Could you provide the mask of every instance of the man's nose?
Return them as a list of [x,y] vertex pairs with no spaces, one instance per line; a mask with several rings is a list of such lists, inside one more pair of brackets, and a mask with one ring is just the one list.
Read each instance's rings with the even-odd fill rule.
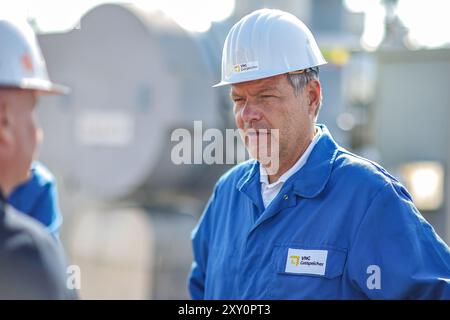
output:
[[262,114],[258,106],[253,102],[249,101],[248,100],[243,108],[242,107],[241,113],[241,117],[244,122],[248,123],[252,121],[258,121],[262,118]]

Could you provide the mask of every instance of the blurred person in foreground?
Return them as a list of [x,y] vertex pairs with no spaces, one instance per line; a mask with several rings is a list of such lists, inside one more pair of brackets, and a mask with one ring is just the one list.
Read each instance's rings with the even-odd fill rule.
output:
[[294,15],[278,10],[262,9],[247,15],[234,25],[225,40],[222,59],[222,80],[217,86],[230,85],[236,123],[243,134],[245,145],[254,159],[237,165],[220,178],[193,234],[194,261],[189,281],[189,289],[193,299],[450,299],[450,249],[418,212],[408,191],[391,175],[377,163],[355,155],[338,145],[325,125],[315,123],[321,106],[322,96],[318,67],[326,63],[310,30]]
[[50,94],[63,93],[65,88],[52,84],[48,79],[45,63],[33,31],[27,23],[0,18],[0,299],[60,299],[73,298],[74,294],[66,287],[66,266],[64,256],[59,246],[41,224],[19,212],[6,202],[14,188],[28,179],[32,162],[41,136],[35,120],[34,111],[40,94]]

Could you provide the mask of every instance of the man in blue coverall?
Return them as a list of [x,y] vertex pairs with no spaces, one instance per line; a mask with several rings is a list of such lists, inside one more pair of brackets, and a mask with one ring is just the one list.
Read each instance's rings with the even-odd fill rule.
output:
[[[218,85],[230,85],[237,127],[244,133],[246,147],[257,160],[251,160],[236,166],[220,178],[201,218],[192,235],[194,258],[189,283],[189,290],[193,299],[450,299],[450,250],[416,209],[409,193],[397,180],[376,163],[353,154],[341,147],[335,142],[326,126],[316,123],[322,97],[318,66],[326,63],[309,29],[293,15],[278,10],[262,9],[245,16],[231,29],[225,41],[222,59],[222,80]],[[274,140],[278,143],[278,171],[268,170],[270,163],[258,161],[259,153],[253,154],[251,143],[271,140],[275,128],[279,131]]]

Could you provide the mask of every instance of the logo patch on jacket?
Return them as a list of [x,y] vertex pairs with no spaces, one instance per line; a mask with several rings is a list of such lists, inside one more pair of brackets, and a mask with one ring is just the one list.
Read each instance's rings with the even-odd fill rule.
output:
[[285,272],[301,274],[325,275],[326,266],[328,250],[313,250],[295,249],[289,248],[286,263]]

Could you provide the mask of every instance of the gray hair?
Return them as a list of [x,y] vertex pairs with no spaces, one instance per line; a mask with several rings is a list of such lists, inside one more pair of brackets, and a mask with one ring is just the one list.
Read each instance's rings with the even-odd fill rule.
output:
[[[305,72],[301,73],[288,73],[288,80],[293,87],[295,95],[297,96],[302,93],[307,83],[313,80],[319,81],[320,83],[319,76],[319,67],[314,67],[305,70]],[[318,107],[317,107],[315,116],[317,120],[317,118],[322,105],[322,91],[320,94],[320,98]]]

